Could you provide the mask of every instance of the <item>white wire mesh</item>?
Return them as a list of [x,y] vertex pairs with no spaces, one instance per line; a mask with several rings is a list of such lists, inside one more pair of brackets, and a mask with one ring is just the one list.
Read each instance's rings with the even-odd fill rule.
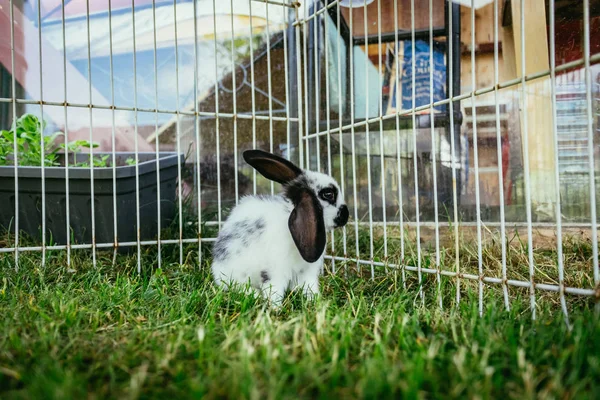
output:
[[[156,267],[164,266],[164,246],[176,247],[180,264],[192,250],[202,266],[204,249],[208,249],[228,211],[246,194],[274,193],[277,187],[248,168],[239,156],[244,149],[259,148],[282,154],[305,168],[326,172],[339,179],[341,191],[352,208],[350,226],[331,233],[327,256],[333,273],[369,266],[368,275],[398,271],[405,286],[414,272],[421,301],[432,291],[440,308],[453,301],[442,296],[443,288],[451,281],[457,304],[469,286],[461,281],[475,281],[478,312],[483,315],[487,287],[500,287],[506,309],[510,308],[510,287],[526,288],[534,320],[539,296],[545,291],[556,292],[568,325],[569,295],[597,296],[600,283],[597,228],[599,55],[598,18],[588,1],[573,6],[571,18],[582,19],[581,57],[559,58],[564,17],[553,0],[548,3],[547,67],[531,68],[535,41],[527,36],[526,26],[536,19],[531,8],[546,2],[535,0],[504,2],[384,0],[369,2],[351,0],[346,8],[337,0],[300,3],[268,0],[193,1],[132,1],[126,6],[109,3],[99,12],[86,0],[79,10],[63,0],[55,14],[45,15],[42,4],[27,13],[13,0],[2,0],[0,10],[10,23],[9,52],[0,59],[10,75],[9,90],[0,91],[0,105],[10,111],[6,120],[16,123],[21,109],[30,111],[63,131],[67,144],[71,137],[93,143],[102,127],[109,133],[103,150],[88,148],[89,240],[76,235],[80,185],[70,177],[81,167],[70,164],[67,146],[64,167],[47,166],[42,156],[39,169],[39,240],[22,239],[21,228],[29,223],[22,206],[24,179],[31,178],[21,169],[15,128],[12,165],[0,168],[11,169],[12,213],[10,237],[0,249],[17,269],[21,252],[40,252],[43,268],[49,251],[65,251],[70,266],[72,251],[89,249],[95,266],[99,251],[124,249],[135,248],[138,272],[149,266],[142,263],[147,248],[156,248]],[[582,209],[566,216],[577,202],[561,191],[567,172],[560,168],[565,158],[560,81],[565,77],[582,86],[585,128],[581,138]],[[135,235],[124,241],[118,216],[123,207],[118,160],[125,138],[131,139],[126,150],[133,153]],[[575,228],[587,236],[590,250],[586,271],[570,271],[565,256],[566,235]],[[110,155],[110,215],[99,215],[98,170],[92,161],[103,152]],[[552,154],[535,155],[540,109],[533,104],[540,95],[550,105],[551,131],[544,140],[551,144]],[[536,236],[541,228],[554,233],[555,269],[540,271]],[[526,272],[513,270],[510,232],[525,232]],[[49,171],[64,169],[64,203],[49,204]],[[185,164],[177,163],[173,186],[166,186],[161,156],[168,150],[186,156]],[[57,206],[64,209],[65,240],[53,243],[49,216]],[[549,165],[549,212],[538,203],[540,165]],[[140,156],[153,153],[151,201],[146,198],[145,165]],[[22,56],[37,77],[34,87],[20,76]],[[60,61],[58,84],[47,77],[55,70],[47,65],[57,53]],[[111,222],[109,240],[96,240],[106,218]],[[92,33],[103,17],[107,25],[105,38]],[[68,32],[84,31],[83,45]],[[155,212],[149,220],[143,210],[152,202]],[[73,94],[85,82],[85,97]],[[153,236],[144,234],[143,226],[152,225]],[[165,201],[173,202],[171,212],[162,207]],[[490,256],[489,243],[499,248]],[[429,277],[433,278],[435,289],[428,288]],[[586,279],[570,279],[576,272]],[[443,81],[443,93],[438,93],[438,83]],[[472,251],[474,265],[466,262]],[[82,124],[79,112],[88,114]],[[476,231],[470,240],[464,232]],[[168,191],[175,200],[164,200]],[[85,139],[78,133],[83,124]]]

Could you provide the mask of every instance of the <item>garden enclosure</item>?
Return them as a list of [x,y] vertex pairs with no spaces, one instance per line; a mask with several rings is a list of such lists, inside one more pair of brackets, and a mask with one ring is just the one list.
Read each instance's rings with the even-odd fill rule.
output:
[[[345,229],[331,233],[326,257],[331,273],[352,269],[372,276],[378,272],[417,276],[420,289],[440,293],[445,281],[454,285],[458,302],[466,284],[476,284],[480,310],[484,308],[485,291],[500,289],[509,308],[511,292],[524,291],[530,298],[534,318],[536,298],[549,292],[560,301],[566,318],[571,297],[599,298],[598,225],[600,77],[600,2],[593,0],[314,0],[295,2],[280,0],[103,0],[0,0],[0,121],[5,159],[1,168],[5,238],[0,253],[17,267],[21,253],[80,252],[128,249],[138,252],[138,269],[156,267],[142,264],[141,251],[156,251],[156,265],[162,267],[161,249],[176,248],[181,261],[191,253],[206,258],[221,223],[241,196],[279,190],[245,165],[240,155],[246,149],[259,148],[280,154],[306,168],[332,174],[341,184],[353,218]],[[47,165],[45,158],[55,144],[44,140],[59,130],[65,151],[90,157],[111,156],[105,163]],[[39,163],[26,165],[17,148],[31,131],[17,128],[24,115],[35,115],[40,122]],[[562,246],[575,235],[591,245],[584,266],[571,267]],[[116,181],[127,169],[131,198],[125,204],[119,200]],[[165,172],[160,168],[163,154],[175,152],[186,159]],[[526,249],[521,270],[508,267],[514,245]],[[100,209],[98,179],[107,178],[109,202]],[[121,151],[134,154],[131,166],[111,162]],[[57,206],[65,216],[60,232],[52,229]],[[552,252],[552,265],[538,265],[538,254]],[[61,177],[58,201],[49,181]],[[128,207],[129,223],[117,217],[119,208]],[[132,227],[133,237],[120,232],[119,223]],[[173,182],[163,186],[160,174],[172,174]],[[89,145],[71,150],[72,141],[85,141]],[[140,173],[154,163],[150,179]],[[24,225],[35,227],[23,234]],[[34,175],[37,184],[26,184]]]

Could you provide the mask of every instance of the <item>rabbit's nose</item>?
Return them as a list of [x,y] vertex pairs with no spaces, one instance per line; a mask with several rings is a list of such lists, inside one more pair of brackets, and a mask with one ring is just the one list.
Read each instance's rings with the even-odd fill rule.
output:
[[347,207],[346,205],[342,205],[338,210],[338,212],[336,218],[334,219],[334,223],[336,227],[341,227],[345,226],[348,221],[349,216],[349,212]]

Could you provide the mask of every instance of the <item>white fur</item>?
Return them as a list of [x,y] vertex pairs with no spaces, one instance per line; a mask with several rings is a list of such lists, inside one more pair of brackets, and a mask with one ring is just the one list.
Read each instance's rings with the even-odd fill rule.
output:
[[335,227],[334,220],[337,215],[339,207],[345,203],[338,184],[332,177],[324,174],[311,171],[304,171],[305,176],[309,181],[310,185],[316,193],[321,188],[332,185],[336,187],[338,191],[338,195],[335,207],[319,198],[320,202],[323,207],[323,214],[326,230],[329,231]]
[[[288,226],[288,220],[294,206],[283,194],[275,196],[250,196],[242,198],[222,227],[216,242],[212,267],[212,272],[217,285],[227,287],[231,284],[249,284],[255,289],[268,296],[275,308],[280,305],[287,290],[300,288],[305,296],[310,299],[319,294],[319,275],[323,265],[324,251],[316,262],[310,264],[302,258],[294,242]],[[321,188],[333,185],[338,189],[338,197],[335,205],[319,199],[322,206],[325,227],[327,232],[335,227],[334,220],[338,213],[338,209],[344,202],[338,186],[334,179],[326,175],[305,170],[303,177],[309,182],[309,186],[316,194]]]

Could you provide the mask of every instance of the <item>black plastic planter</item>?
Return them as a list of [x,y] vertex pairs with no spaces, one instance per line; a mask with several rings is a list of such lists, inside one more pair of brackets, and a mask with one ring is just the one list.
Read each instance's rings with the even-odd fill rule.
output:
[[[137,241],[136,165],[127,165],[126,160],[135,157],[134,153],[116,153],[116,179],[113,181],[113,167],[94,168],[95,243],[114,243],[114,214],[116,213],[118,243]],[[71,243],[92,244],[91,172],[89,167],[69,167],[69,210]],[[45,167],[46,239],[56,244],[67,244],[66,167]],[[42,221],[42,190],[41,167],[22,167],[18,168],[19,218],[19,230],[40,241],[41,237]],[[140,240],[151,240],[156,238],[158,231],[157,184],[157,166],[155,153],[138,153],[140,217]],[[173,219],[177,211],[176,202],[178,163],[184,163],[183,154],[170,153],[159,153],[161,227],[166,227]],[[13,166],[1,166],[0,171],[0,231],[14,231],[15,215],[15,170]],[[72,163],[74,155],[77,162],[90,160],[88,154],[68,155]],[[112,155],[108,155],[107,166],[112,164]],[[116,211],[114,207],[113,193],[116,193]],[[95,157],[105,155],[98,152]],[[60,164],[64,165],[64,155]]]

